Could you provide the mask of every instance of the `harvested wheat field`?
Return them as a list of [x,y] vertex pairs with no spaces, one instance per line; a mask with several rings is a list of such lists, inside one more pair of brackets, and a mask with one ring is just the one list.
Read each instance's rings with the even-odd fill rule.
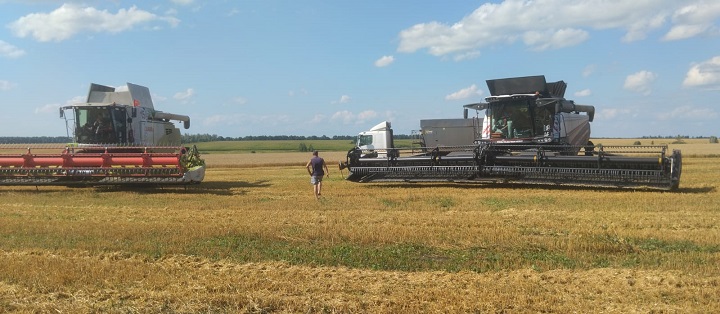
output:
[[345,153],[321,153],[331,166],[321,201],[315,201],[304,164],[311,155],[304,153],[231,154],[205,155],[209,167],[205,182],[188,188],[122,188],[0,187],[0,312],[124,313],[165,312],[253,313],[322,312],[414,313],[419,312],[611,312],[656,312],[709,313],[720,308],[720,167],[717,145],[688,143],[707,147],[685,158],[680,191],[671,192],[532,186],[453,184],[360,184],[344,181],[335,165]]

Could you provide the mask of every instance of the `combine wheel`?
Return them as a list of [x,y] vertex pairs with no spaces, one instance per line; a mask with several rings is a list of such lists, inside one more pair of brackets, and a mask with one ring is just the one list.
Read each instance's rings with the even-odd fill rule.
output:
[[592,141],[588,141],[585,147],[584,148],[585,156],[593,156],[595,148],[594,144]]
[[349,150],[347,156],[347,163],[349,167],[351,167],[359,165],[359,159],[361,158],[362,152],[359,148],[355,147],[355,148]]
[[435,147],[431,152],[431,157],[432,165],[439,165],[440,156],[439,147]]

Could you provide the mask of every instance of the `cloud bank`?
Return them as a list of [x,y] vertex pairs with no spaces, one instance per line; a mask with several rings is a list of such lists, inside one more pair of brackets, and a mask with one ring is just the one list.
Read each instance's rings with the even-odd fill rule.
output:
[[667,41],[684,39],[718,32],[717,21],[720,17],[720,1],[694,0],[686,1],[666,0],[644,1],[570,0],[507,0],[497,3],[484,3],[469,15],[454,23],[450,24],[434,21],[417,24],[401,31],[399,37],[398,52],[410,53],[423,49],[435,56],[454,55],[456,60],[463,59],[468,55],[476,55],[481,48],[512,44],[520,41],[531,50],[540,51],[574,46],[587,41],[590,37],[589,30],[600,30],[617,29],[626,32],[620,40],[627,42],[644,40],[652,31],[667,30],[661,39]]
[[128,9],[120,9],[115,13],[111,13],[106,10],[99,10],[93,7],[65,3],[57,9],[49,13],[34,13],[24,16],[8,25],[15,35],[23,38],[29,36],[40,42],[48,42],[53,41],[58,42],[66,40],[78,34],[85,33],[118,33],[129,30],[142,25],[150,25],[154,22],[161,22],[173,27],[181,21],[176,18],[168,16],[159,16],[133,6]]

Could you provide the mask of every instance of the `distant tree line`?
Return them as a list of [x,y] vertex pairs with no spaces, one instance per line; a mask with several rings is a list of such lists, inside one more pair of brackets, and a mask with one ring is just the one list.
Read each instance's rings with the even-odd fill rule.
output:
[[47,136],[37,136],[35,137],[0,137],[0,143],[5,144],[15,144],[32,143],[30,144],[39,143],[65,143],[72,142],[72,139],[70,137],[62,136],[51,137]]
[[[357,136],[345,135],[337,135],[330,137],[324,135],[320,136],[306,136],[284,135],[277,135],[273,136],[267,135],[255,136],[233,137],[226,137],[213,134],[185,134],[181,136],[181,142],[186,143],[211,142],[216,141],[239,141],[282,140],[346,140],[353,141]],[[53,137],[47,136],[23,137],[6,137],[0,137],[0,144],[46,143],[68,143],[73,141],[72,138],[64,136],[57,136]],[[411,135],[394,135],[394,139],[410,139]]]
[[685,144],[684,139],[689,139],[693,138],[698,139],[708,139],[709,143],[716,144],[718,143],[718,137],[716,136],[699,136],[693,137],[685,135],[678,135],[676,136],[644,136],[641,138],[646,139],[674,139],[676,140],[671,143],[674,144]]
[[686,139],[709,139],[714,137],[716,136],[695,136],[683,135],[667,136],[657,135],[655,136],[643,136],[640,138],[645,139],[681,139],[679,138]]
[[[226,137],[213,134],[183,134],[180,140],[184,143],[212,142],[217,141],[254,141],[277,140],[354,140],[357,136],[345,135],[337,135],[330,137],[325,135],[319,136],[307,136],[285,135],[267,135],[253,136],[251,135],[239,137]],[[394,139],[410,139],[411,135],[394,135]]]
[[[288,140],[354,140],[357,136],[347,135],[337,135],[330,137],[325,135],[319,136],[271,135],[232,137],[226,137],[213,134],[185,134],[181,136],[182,143],[214,142],[212,141],[233,141]],[[72,142],[71,137],[61,136],[57,136],[53,137],[49,136],[21,137],[6,137],[0,137],[0,144],[44,143],[65,143]],[[658,136],[642,136],[641,139],[689,139],[693,138],[698,139],[707,139],[712,143],[718,143],[718,136],[690,136],[686,135],[666,136],[656,135]],[[393,139],[412,139],[413,135],[395,134]]]

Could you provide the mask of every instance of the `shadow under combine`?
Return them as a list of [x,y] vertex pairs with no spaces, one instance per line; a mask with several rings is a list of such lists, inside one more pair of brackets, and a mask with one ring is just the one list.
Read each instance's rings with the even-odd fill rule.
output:
[[508,183],[485,183],[481,182],[475,183],[435,182],[430,183],[420,182],[406,182],[402,183],[365,183],[362,185],[375,186],[380,186],[398,188],[412,188],[445,187],[449,188],[466,189],[500,188],[507,189],[521,189],[544,190],[576,191],[631,192],[651,192],[674,193],[701,194],[707,194],[715,191],[717,187],[689,187],[685,188],[681,187],[676,190],[671,191],[649,188],[623,187],[604,187],[582,186],[546,184],[530,184]]
[[247,192],[237,189],[244,189],[268,187],[272,185],[268,180],[259,180],[254,182],[236,181],[206,181],[199,184],[191,185],[174,185],[140,184],[133,185],[73,186],[68,187],[58,186],[35,186],[0,188],[0,193],[6,192],[35,194],[38,193],[58,193],[70,189],[74,190],[91,189],[97,192],[131,192],[141,194],[192,194],[233,195],[244,194]]

